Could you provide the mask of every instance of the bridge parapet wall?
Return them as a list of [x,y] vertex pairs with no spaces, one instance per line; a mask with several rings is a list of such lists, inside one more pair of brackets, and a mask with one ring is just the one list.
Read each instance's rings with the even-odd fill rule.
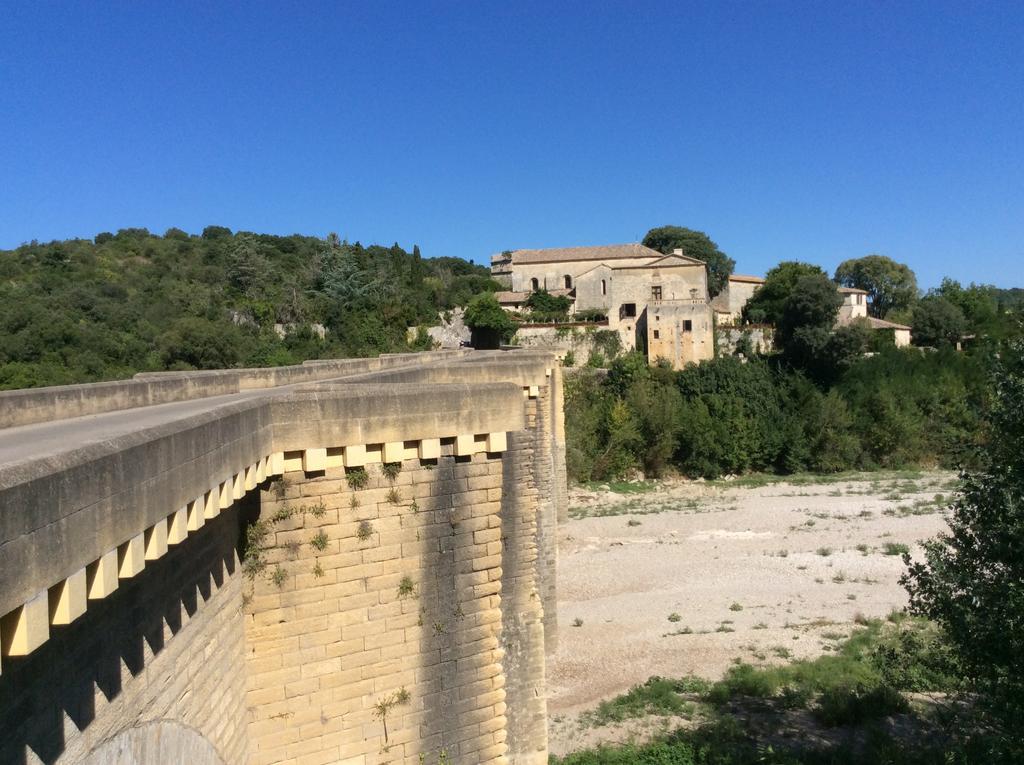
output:
[[[84,725],[68,711],[56,749],[0,700],[0,721],[21,720],[13,738],[46,763],[59,761],[45,752],[84,753],[137,724],[172,719],[195,729],[226,763],[311,761],[414,762],[446,754],[452,762],[503,762],[532,765],[547,761],[544,680],[545,621],[554,625],[554,531],[558,502],[559,371],[545,354],[483,354],[422,364],[397,356],[394,368],[360,376],[331,377],[228,401],[203,412],[39,460],[0,467],[0,647],[4,650],[0,689],[21,684],[20,704],[65,708],[27,678],[47,675],[39,657],[63,655],[117,618],[145,660],[122,659],[121,681]],[[180,603],[195,601],[188,620],[198,645],[215,640],[228,654],[202,649],[231,689],[247,683],[248,695],[226,691],[249,705],[248,720],[239,734],[238,708],[210,689],[218,709],[189,702],[206,681],[186,672],[179,684],[167,645],[194,658],[172,616],[145,617],[141,601],[172,581]],[[179,580],[202,539],[221,539],[221,564],[205,576],[206,586]],[[245,529],[272,521],[273,531],[259,567],[241,559]],[[346,476],[366,472],[372,485],[354,491]],[[198,708],[215,727],[195,725]],[[389,705],[404,688],[410,700]],[[210,628],[198,627],[208,610]],[[363,539],[363,520],[373,528]]]

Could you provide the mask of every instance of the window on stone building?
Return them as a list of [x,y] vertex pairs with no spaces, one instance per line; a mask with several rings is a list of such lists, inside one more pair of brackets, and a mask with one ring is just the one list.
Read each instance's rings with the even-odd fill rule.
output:
[[564,286],[567,290],[572,288],[572,277],[566,273],[564,276]]
[[683,325],[683,331],[688,332],[692,331],[692,320],[684,320]]
[[533,291],[538,291],[539,289],[539,282],[538,278],[532,278],[531,281],[531,287]]
[[653,337],[655,340],[660,339],[660,331],[658,330],[654,330],[653,333]]
[[601,279],[601,294],[606,296],[607,292],[607,284],[605,279]]
[[621,306],[620,313],[620,317],[636,317],[636,305],[633,303],[626,303]]
[[659,286],[652,286],[652,298],[654,301],[658,301],[662,300],[662,288],[659,284]]

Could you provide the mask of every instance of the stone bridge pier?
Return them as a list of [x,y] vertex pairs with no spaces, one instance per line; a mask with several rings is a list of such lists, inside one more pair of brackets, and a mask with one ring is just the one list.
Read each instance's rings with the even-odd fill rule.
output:
[[556,529],[566,501],[561,371],[548,353],[459,351],[313,363],[271,370],[147,374],[122,382],[0,393],[0,763],[251,765],[277,763],[541,764],[547,761],[545,655],[556,643]]

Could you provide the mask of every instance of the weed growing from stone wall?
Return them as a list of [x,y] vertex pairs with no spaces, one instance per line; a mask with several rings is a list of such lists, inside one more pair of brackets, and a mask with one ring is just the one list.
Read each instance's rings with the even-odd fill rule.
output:
[[391,488],[386,496],[386,500],[389,504],[394,505],[398,505],[401,503],[402,499],[401,493],[395,488]]
[[353,490],[357,490],[365,488],[368,484],[369,479],[369,475],[364,467],[355,467],[353,468],[346,468],[345,476],[349,487]]
[[321,529],[310,541],[310,545],[316,550],[322,552],[326,549],[329,539],[327,534]]
[[400,599],[415,595],[415,584],[410,576],[404,576],[401,580],[398,586],[398,595]]
[[402,462],[392,462],[382,464],[381,472],[388,481],[393,483],[396,480],[402,469]]
[[387,724],[387,717],[391,710],[396,706],[409,704],[410,698],[410,694],[406,688],[402,687],[401,689],[374,704],[374,716],[381,720],[384,730],[385,745],[389,740],[389,734]]
[[373,535],[373,527],[371,522],[367,520],[363,520],[359,524],[357,532],[357,538],[361,541],[366,541]]

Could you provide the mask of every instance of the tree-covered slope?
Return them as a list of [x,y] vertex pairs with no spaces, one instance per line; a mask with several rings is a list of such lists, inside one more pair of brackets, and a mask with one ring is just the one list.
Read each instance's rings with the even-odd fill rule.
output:
[[[159,237],[143,229],[126,229],[94,238],[28,244],[0,254],[0,389],[113,379],[148,370],[258,366],[297,363],[310,358],[367,355],[407,349],[407,327],[434,322],[438,311],[464,304],[477,293],[497,289],[486,268],[458,258],[421,258],[418,248],[351,245],[330,234],[326,239],[296,235],[284,237],[232,231],[211,225],[199,237],[174,228]],[[275,323],[286,326],[283,340],[274,330]],[[327,328],[322,340],[312,327],[318,324]]]

